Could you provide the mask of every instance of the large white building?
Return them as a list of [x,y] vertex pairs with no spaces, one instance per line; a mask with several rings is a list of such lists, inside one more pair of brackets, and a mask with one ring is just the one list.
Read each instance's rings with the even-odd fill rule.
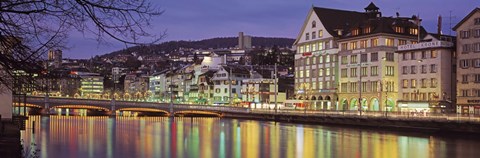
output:
[[403,45],[398,46],[397,54],[399,58],[398,69],[399,76],[398,81],[398,94],[398,106],[400,111],[405,112],[433,112],[437,113],[444,112],[451,112],[454,108],[456,92],[456,69],[455,71],[456,63],[454,45],[453,41],[455,37],[436,34],[428,34],[420,43]]
[[213,104],[217,104],[230,105],[235,104],[241,102],[242,94],[241,95],[242,84],[241,86],[242,80],[246,79],[250,77],[250,71],[244,67],[234,66],[229,66],[223,65],[213,76],[212,80],[214,84]]

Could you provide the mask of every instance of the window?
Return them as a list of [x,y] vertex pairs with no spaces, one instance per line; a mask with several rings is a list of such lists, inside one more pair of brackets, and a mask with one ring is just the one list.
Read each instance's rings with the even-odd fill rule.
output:
[[[325,49],[329,49],[330,47],[330,45],[328,41],[326,41],[325,44]],[[336,47],[337,47],[337,46],[336,45]]]
[[357,49],[357,42],[350,42],[350,45],[349,50]]
[[304,53],[305,51],[304,50],[304,46],[300,46],[299,51],[299,53]]
[[364,34],[367,34],[371,32],[371,27],[368,27],[364,28],[364,32],[363,30]]
[[460,67],[464,69],[468,68],[469,66],[469,60],[465,59],[463,59],[459,61],[460,63]]
[[318,36],[319,38],[323,37],[323,30],[319,30],[318,32]]
[[341,83],[341,91],[343,92],[347,92],[347,83]]
[[401,99],[405,100],[409,100],[409,93],[404,93],[402,94],[403,98]]
[[432,50],[431,52],[431,56],[430,54],[431,58],[436,58],[437,56],[437,51],[436,50]]
[[358,88],[357,87],[357,82],[352,82],[354,83],[349,83],[351,84],[350,91],[351,92],[357,92]]
[[215,91],[215,93],[220,93],[221,92],[220,88],[216,88]]
[[468,75],[462,75],[462,83],[468,83]]
[[399,38],[398,43],[398,45],[406,45],[407,43],[407,41],[405,40],[400,40]]
[[324,49],[323,44],[323,42],[319,42],[318,45],[318,50],[323,50]]
[[324,61],[322,54],[320,57],[319,55],[319,63],[323,63]]
[[352,29],[352,35],[355,36],[359,35],[359,30],[358,29],[354,29],[353,31]]
[[236,93],[236,88],[232,88],[232,93]]
[[372,81],[371,84],[371,91],[373,92],[377,92],[378,90],[378,82],[376,81]]
[[367,40],[361,40],[360,43],[360,48],[367,48],[367,43],[368,45]]
[[224,93],[228,93],[228,88],[224,88]]
[[357,77],[357,69],[355,68],[350,68],[350,77]]
[[305,47],[305,51],[308,52],[310,52],[310,45],[306,45]]
[[320,67],[318,76],[323,76],[324,72],[323,68],[321,68]]
[[391,52],[387,52],[386,55],[386,61],[394,61],[394,53]]
[[317,43],[313,43],[311,47],[313,48],[311,48],[313,53],[313,51],[317,51]]
[[378,66],[372,66],[371,69],[371,76],[378,76]]
[[476,38],[479,38],[480,36],[480,29],[474,29],[476,30],[472,30],[474,31],[474,35],[472,35]]
[[325,62],[328,63],[330,62],[330,55],[326,55],[326,57]]
[[411,88],[416,88],[416,80],[415,79],[411,79]]
[[378,60],[378,54],[376,51],[375,53],[371,53],[371,62],[379,61]]
[[418,29],[416,28],[410,28],[409,31],[411,32],[408,32],[412,35],[418,35]]
[[427,52],[423,51],[421,53],[421,59],[426,59],[427,58],[426,53]]
[[312,84],[312,89],[314,89],[314,90],[318,88],[316,86],[317,82],[315,81],[313,81]]
[[346,69],[341,69],[341,77],[344,78],[348,77],[347,74],[347,69],[345,68]]
[[480,58],[476,58],[478,59],[473,59],[473,67],[478,68],[480,68]]
[[386,46],[394,46],[394,39],[388,38],[386,39],[385,40]]
[[462,53],[467,53],[471,51],[471,45],[469,44],[465,44],[463,45],[462,46]]
[[471,45],[470,51],[479,52],[480,52],[480,43],[475,43]]
[[470,91],[466,90],[462,90],[462,96],[467,97],[469,96],[469,93],[468,92]]
[[408,60],[408,54],[407,53],[403,53],[402,56],[402,60]]
[[313,56],[315,57],[312,57],[312,65],[315,65],[317,61],[317,57]]
[[361,85],[361,91],[363,92],[367,92],[367,82],[362,82]]
[[403,88],[407,88],[408,86],[408,79],[403,79],[402,82]]
[[435,64],[431,64],[430,67],[431,73],[436,73],[437,71],[437,65]]
[[350,58],[350,63],[352,64],[357,63],[357,55],[351,55]]
[[325,87],[326,89],[330,89],[330,82],[326,81],[328,82],[325,82]]
[[386,66],[386,76],[394,76],[394,67],[392,66]]
[[326,72],[325,74],[326,76],[330,76],[330,68],[325,68]]
[[421,73],[423,74],[427,73],[427,65],[421,65]]
[[416,59],[415,52],[410,52],[410,58],[411,60],[415,60]]
[[427,85],[427,81],[425,80],[428,80],[424,78],[422,79],[421,80],[421,86],[422,88],[426,88],[427,87],[426,83]]
[[324,83],[320,81],[318,84],[319,88],[320,89],[324,89]]
[[300,78],[303,78],[303,74],[304,74],[303,70],[300,70]]
[[470,31],[460,31],[460,37],[464,39],[467,38],[469,38],[470,34]]
[[408,66],[403,66],[402,69],[402,74],[408,74]]
[[474,21],[474,25],[480,25],[480,18],[475,18]]
[[317,36],[316,32],[312,32],[312,39],[316,39],[316,34]]
[[364,63],[368,62],[367,59],[367,54],[361,54],[361,62]]
[[309,33],[306,33],[305,40],[309,40]]
[[436,88],[438,84],[437,78],[431,78],[431,88]]
[[373,38],[375,39],[371,39],[371,47],[375,47],[378,46],[378,38]]
[[404,33],[404,28],[399,26],[395,26],[394,28],[396,33]]
[[412,65],[410,69],[411,70],[411,74],[416,74],[416,66]]
[[305,74],[306,72],[305,77],[310,77],[310,70],[305,70]]
[[315,28],[316,26],[316,21],[312,21],[312,28]]
[[348,64],[348,57],[346,56],[342,56],[341,59],[341,64],[343,65]]
[[476,83],[480,83],[480,74],[475,74],[475,76],[474,74],[475,78],[474,82]]
[[361,72],[361,76],[367,76],[367,67],[361,67],[360,74]]
[[348,46],[348,43],[341,43],[341,50],[347,50]]

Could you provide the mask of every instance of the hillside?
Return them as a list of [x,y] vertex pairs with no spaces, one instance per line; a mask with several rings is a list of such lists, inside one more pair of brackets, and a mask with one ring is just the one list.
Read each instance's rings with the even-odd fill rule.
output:
[[[238,43],[237,37],[224,37],[220,38],[215,38],[196,41],[172,41],[166,42],[159,44],[147,46],[138,46],[130,47],[126,49],[117,51],[103,55],[101,57],[112,57],[117,55],[126,53],[137,52],[141,55],[148,54],[156,54],[167,53],[172,52],[180,48],[203,49],[208,49],[210,48],[214,49],[225,48],[230,48],[235,47]],[[280,38],[258,37],[252,37],[252,46],[259,47],[270,47],[274,46],[285,47],[291,47],[295,39],[285,38]]]

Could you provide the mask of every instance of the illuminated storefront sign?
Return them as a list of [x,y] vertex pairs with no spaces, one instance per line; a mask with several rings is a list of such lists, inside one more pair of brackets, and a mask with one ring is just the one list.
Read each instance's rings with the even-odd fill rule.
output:
[[432,42],[424,42],[416,44],[412,44],[402,45],[398,46],[398,51],[412,50],[417,49],[431,48],[440,47],[452,47],[453,45],[453,43],[444,41],[434,41]]

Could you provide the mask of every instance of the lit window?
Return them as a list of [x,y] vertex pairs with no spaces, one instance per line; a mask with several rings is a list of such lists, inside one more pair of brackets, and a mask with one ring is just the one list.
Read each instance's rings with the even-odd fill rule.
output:
[[418,35],[418,29],[416,28],[410,28],[410,34],[413,35]]
[[355,36],[359,34],[359,30],[358,29],[354,29],[353,31],[352,29],[352,35]]
[[378,46],[378,38],[373,38],[375,39],[371,39],[371,47],[375,47]]
[[319,38],[323,37],[323,30],[319,30],[318,32],[318,36]]
[[357,49],[357,42],[350,42],[350,49],[349,50]]
[[368,27],[364,28],[364,34],[367,34],[371,32],[371,27]]
[[388,38],[386,39],[385,40],[386,46],[394,46],[394,39]]

